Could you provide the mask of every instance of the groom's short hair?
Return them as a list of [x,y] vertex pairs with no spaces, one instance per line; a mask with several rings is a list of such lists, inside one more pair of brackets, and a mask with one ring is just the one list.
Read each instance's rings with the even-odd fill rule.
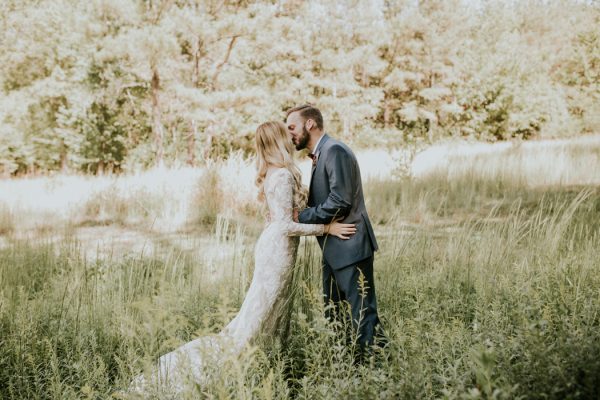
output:
[[300,112],[301,117],[305,120],[310,119],[314,120],[317,126],[321,130],[323,130],[323,118],[321,113],[319,109],[315,107],[310,104],[304,104],[292,108],[288,110],[286,114],[286,119],[292,112]]

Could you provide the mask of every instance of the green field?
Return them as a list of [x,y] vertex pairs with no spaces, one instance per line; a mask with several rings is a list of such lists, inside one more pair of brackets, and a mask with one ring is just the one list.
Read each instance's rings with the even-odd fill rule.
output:
[[[238,360],[228,360],[205,387],[191,387],[189,398],[296,398],[300,399],[427,398],[470,399],[484,398],[581,399],[599,398],[600,388],[600,189],[587,187],[531,189],[514,185],[466,179],[452,182],[431,179],[424,181],[369,181],[365,187],[381,250],[376,257],[375,270],[380,312],[391,343],[368,365],[354,366],[351,352],[335,327],[322,318],[319,254],[313,238],[301,243],[292,294],[294,302],[291,331],[284,345],[254,347]],[[137,251],[126,256],[86,257],[72,227],[25,238],[7,233],[0,254],[0,399],[34,399],[117,398],[133,376],[162,354],[199,335],[216,332],[230,320],[242,302],[253,269],[253,245],[261,229],[256,216],[236,219],[213,218],[212,228],[199,227],[182,234],[195,251],[156,235],[153,252]],[[209,246],[229,251],[215,263],[200,256]]]

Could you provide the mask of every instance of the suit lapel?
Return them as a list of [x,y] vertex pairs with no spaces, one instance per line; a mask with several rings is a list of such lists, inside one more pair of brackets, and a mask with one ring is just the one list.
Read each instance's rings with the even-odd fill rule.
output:
[[322,147],[329,139],[330,138],[328,134],[324,134],[316,149],[315,150],[314,154],[318,155],[319,154]]

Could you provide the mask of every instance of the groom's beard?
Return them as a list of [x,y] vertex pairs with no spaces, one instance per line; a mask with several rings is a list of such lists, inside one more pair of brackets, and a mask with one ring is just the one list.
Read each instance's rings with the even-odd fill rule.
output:
[[299,137],[298,141],[295,145],[297,152],[306,148],[310,137],[309,131],[307,130],[305,126],[303,126],[303,132],[302,136]]

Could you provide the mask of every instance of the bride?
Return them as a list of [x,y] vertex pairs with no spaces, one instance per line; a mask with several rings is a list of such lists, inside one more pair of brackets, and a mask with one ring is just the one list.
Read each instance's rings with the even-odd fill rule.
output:
[[260,125],[256,131],[257,173],[256,184],[259,190],[259,201],[266,202],[269,212],[269,219],[255,246],[255,265],[253,278],[240,310],[234,319],[218,334],[196,339],[159,358],[157,368],[149,376],[139,375],[132,381],[131,389],[138,392],[147,390],[150,385],[159,385],[175,391],[182,391],[188,381],[203,383],[203,364],[218,365],[220,359],[241,353],[245,346],[262,338],[269,339],[282,334],[287,316],[285,304],[287,299],[300,236],[317,235],[333,235],[345,240],[356,232],[355,225],[335,222],[326,225],[296,223],[293,219],[293,210],[305,208],[308,191],[301,185],[301,174],[293,159],[294,148],[284,123],[271,121]]

